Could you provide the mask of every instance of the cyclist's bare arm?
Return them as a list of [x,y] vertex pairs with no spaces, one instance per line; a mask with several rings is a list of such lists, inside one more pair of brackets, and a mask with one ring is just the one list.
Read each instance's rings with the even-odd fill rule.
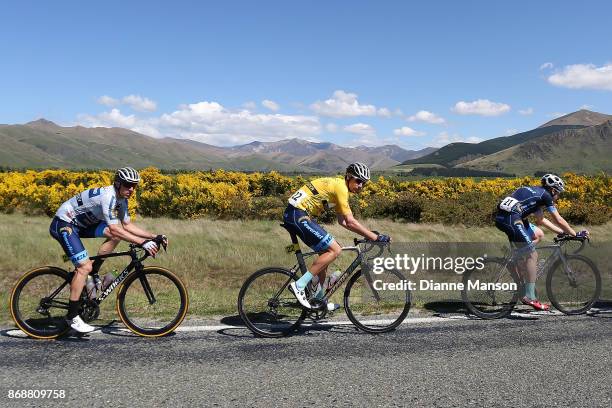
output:
[[345,228],[358,234],[370,240],[377,240],[377,235],[365,227],[360,224],[353,216],[354,215],[350,214],[337,214],[337,219],[339,224]]
[[136,244],[142,244],[147,238],[136,235],[132,233],[124,227],[127,224],[118,223],[116,224],[110,224],[108,227],[110,232],[112,236],[118,238],[122,240]]
[[576,236],[576,233],[562,216],[556,211],[550,213],[554,223],[559,227],[565,232],[573,236]]
[[545,219],[544,215],[542,211],[538,211],[534,214],[536,218],[536,224],[539,226],[543,226],[550,230],[551,231],[557,234],[561,234],[565,231],[559,227],[546,218]]
[[124,222],[126,221],[122,222],[123,226],[123,229],[128,231],[128,232],[141,238],[150,239],[152,239],[156,237],[156,235],[149,232],[141,228],[130,222]]

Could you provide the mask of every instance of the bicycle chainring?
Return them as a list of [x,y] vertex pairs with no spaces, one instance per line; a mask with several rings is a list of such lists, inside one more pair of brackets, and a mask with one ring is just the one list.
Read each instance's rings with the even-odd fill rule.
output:
[[93,300],[86,300],[82,307],[82,311],[80,314],[81,318],[87,323],[97,319],[100,313],[99,305]]
[[319,320],[324,319],[327,314],[327,303],[322,300],[313,298],[308,301],[312,307],[309,312],[309,317],[314,320]]

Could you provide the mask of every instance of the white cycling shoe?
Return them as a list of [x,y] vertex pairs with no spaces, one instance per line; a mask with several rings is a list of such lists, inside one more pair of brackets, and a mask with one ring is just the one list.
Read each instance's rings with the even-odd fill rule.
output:
[[89,333],[94,331],[95,329],[96,328],[84,322],[80,316],[77,316],[71,320],[67,318],[67,321],[71,328],[80,333]]
[[290,285],[291,290],[296,298],[302,306],[308,309],[312,308],[306,297],[305,288],[300,290],[297,286],[296,282],[292,282]]

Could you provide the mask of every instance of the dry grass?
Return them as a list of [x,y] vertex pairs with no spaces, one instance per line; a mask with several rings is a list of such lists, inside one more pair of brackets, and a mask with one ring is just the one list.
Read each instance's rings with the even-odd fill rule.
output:
[[[207,219],[189,220],[160,219],[137,219],[137,223],[154,232],[168,234],[170,241],[169,251],[146,263],[163,266],[177,273],[190,290],[190,315],[209,315],[236,314],[236,303],[238,291],[246,277],[261,267],[274,265],[291,266],[295,263],[294,255],[285,253],[284,248],[289,242],[288,234],[275,221],[219,221]],[[0,235],[2,239],[2,256],[0,260],[0,284],[3,289],[0,293],[0,323],[9,320],[8,299],[11,288],[19,276],[29,269],[42,265],[55,265],[69,269],[72,264],[63,262],[61,249],[58,243],[49,236],[48,228],[51,219],[44,217],[30,217],[18,214],[0,214]],[[392,236],[395,242],[471,242],[506,241],[505,235],[494,228],[471,228],[455,226],[398,223],[387,220],[367,220],[364,224]],[[354,234],[337,225],[329,225],[325,227],[341,244],[350,245]],[[612,241],[611,223],[591,228],[594,237],[599,241]],[[110,260],[102,267],[101,275],[114,268],[120,270],[127,264],[128,258]],[[101,240],[87,239],[83,241],[91,255],[96,253]],[[107,306],[102,317],[113,318],[113,311]],[[347,256],[338,263],[338,267],[344,267],[351,259]],[[124,250],[127,244],[122,244],[118,250]]]

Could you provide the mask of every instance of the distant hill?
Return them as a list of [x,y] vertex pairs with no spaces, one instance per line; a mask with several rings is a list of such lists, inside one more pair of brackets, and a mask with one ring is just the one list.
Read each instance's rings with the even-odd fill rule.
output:
[[586,126],[592,126],[597,125],[609,120],[612,120],[612,115],[608,115],[583,109],[578,111],[556,118],[540,126],[540,128],[551,126],[571,126],[575,125]]
[[108,128],[62,127],[44,119],[21,125],[0,125],[0,165],[5,167],[24,168],[113,168],[129,163],[135,167],[154,166],[165,169],[214,169],[219,168],[250,171],[267,171],[271,170],[303,172],[334,172],[343,170],[352,161],[363,161],[375,169],[382,169],[399,164],[404,157],[416,157],[431,152],[430,148],[419,151],[411,151],[395,146],[347,148],[330,143],[315,143],[297,139],[291,139],[274,142],[257,142],[231,147],[220,147],[185,139],[162,138],[158,139],[121,128]]
[[407,160],[402,164],[437,164],[450,167],[473,160],[477,158],[495,153],[530,140],[536,139],[546,135],[569,129],[578,129],[591,126],[602,123],[608,120],[612,119],[612,115],[603,114],[586,110],[581,110],[570,114],[566,115],[544,124],[535,129],[510,136],[494,138],[476,144],[470,143],[452,143],[441,148],[431,154],[415,159]]
[[456,167],[461,168],[503,172],[521,174],[533,174],[537,172],[555,172],[560,173],[566,171],[582,173],[592,173],[602,171],[612,173],[612,121],[608,121],[598,125],[579,129],[571,129],[559,131],[509,148],[496,153],[461,164]]

